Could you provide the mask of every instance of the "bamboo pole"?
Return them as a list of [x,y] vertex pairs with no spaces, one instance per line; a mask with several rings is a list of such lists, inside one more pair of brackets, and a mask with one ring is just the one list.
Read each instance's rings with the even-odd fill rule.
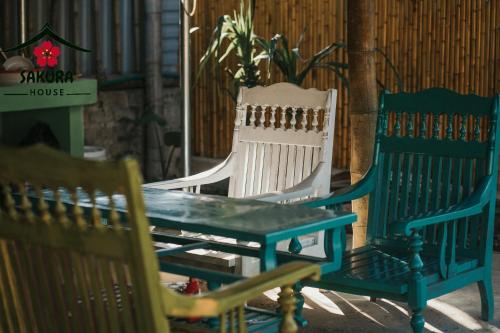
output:
[[[498,13],[499,1],[469,0],[465,1],[451,0],[419,0],[411,1],[389,0],[372,0],[377,9],[374,33],[378,42],[376,46],[385,51],[397,69],[403,81],[405,90],[415,90],[433,86],[440,86],[464,92],[475,91],[482,95],[490,95],[500,90],[500,73],[499,52],[500,36]],[[345,28],[347,0],[263,0],[257,2],[255,25],[257,34],[268,39],[277,33],[282,33],[289,38],[292,48],[304,26],[308,26],[307,36],[301,50],[305,57],[334,41],[346,41],[347,32]],[[214,92],[219,88],[214,82],[214,77],[203,74],[194,91],[193,114],[195,121],[194,142],[194,152],[206,156],[225,157],[230,151],[234,109],[226,94]],[[335,88],[339,89],[333,163],[335,167],[348,167],[350,162],[350,142],[347,90],[335,76],[326,71],[317,70],[305,82],[305,86],[321,89]],[[223,1],[199,0],[200,11],[195,15],[193,25],[201,28],[193,37],[193,62],[196,67],[219,15],[232,13],[238,6],[239,0]],[[396,80],[386,63],[377,55],[376,77],[391,91],[396,91]],[[342,62],[348,60],[345,51],[339,51],[338,56],[331,59]],[[282,77],[277,69],[272,68],[274,83]],[[222,66],[231,66],[235,63],[230,60]],[[266,71],[264,61],[260,70]]]

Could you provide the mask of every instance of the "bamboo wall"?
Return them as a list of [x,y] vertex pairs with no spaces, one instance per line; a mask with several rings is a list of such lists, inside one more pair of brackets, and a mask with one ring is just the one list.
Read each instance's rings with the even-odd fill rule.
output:
[[[377,47],[385,52],[397,68],[403,82],[405,92],[436,86],[446,87],[463,93],[472,92],[487,96],[500,91],[500,0],[376,0],[376,37]],[[320,50],[328,44],[334,42],[346,41],[346,0],[257,0],[255,19],[256,34],[270,39],[275,33],[284,33],[294,46],[304,27],[309,27],[301,49],[306,57]],[[208,71],[203,74],[194,90],[194,154],[211,157],[224,157],[230,152],[234,114],[234,103],[223,90],[227,85],[225,78],[220,85],[214,76]],[[333,73],[323,70],[318,70],[309,75],[303,87],[315,87],[321,89],[332,87],[339,89],[334,148],[334,166],[344,168],[349,166],[349,126],[347,98],[347,89]],[[239,5],[239,0],[198,0],[198,9],[192,24],[201,28],[193,34],[192,57],[197,71],[197,63],[205,50],[213,28],[219,15],[232,13]],[[377,78],[388,90],[397,91],[396,78],[382,57],[377,55]],[[346,50],[337,52],[331,59],[343,62],[347,61]],[[280,81],[279,74],[272,79]],[[233,63],[229,63],[229,68],[235,68]]]

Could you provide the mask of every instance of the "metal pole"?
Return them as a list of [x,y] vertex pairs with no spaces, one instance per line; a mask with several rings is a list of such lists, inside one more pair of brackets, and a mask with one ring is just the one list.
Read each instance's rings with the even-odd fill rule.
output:
[[122,74],[128,74],[133,72],[133,49],[132,42],[133,44],[132,31],[133,27],[132,16],[132,0],[121,0],[120,3],[120,23],[122,47]]
[[191,173],[191,112],[190,114],[191,106],[191,94],[190,49],[190,36],[189,32],[190,28],[190,17],[187,12],[190,8],[190,0],[180,0],[180,8],[182,39],[181,37],[182,49],[182,67],[181,86],[183,98],[182,100],[183,120],[183,150],[183,159],[184,175],[187,176]]
[[[145,56],[145,97],[146,105],[145,112],[161,115],[163,104],[162,65],[161,38],[161,0],[145,0]],[[162,179],[161,160],[161,137],[159,140],[160,131],[156,122],[152,121],[146,124],[145,141],[145,163],[146,179],[149,181],[156,181]]]
[[109,74],[113,71],[112,54],[112,24],[113,20],[112,13],[112,0],[101,0],[100,3],[100,21],[101,44],[100,42],[101,53],[102,69],[105,74]]
[[44,24],[48,23],[47,14],[48,13],[46,3],[45,5],[44,0],[36,0],[35,4],[36,12],[36,22],[35,31],[38,32],[44,25]]
[[26,4],[26,0],[20,0],[19,4],[20,26],[20,35],[21,43],[24,43],[27,39],[27,27]]
[[[91,14],[92,9],[91,6],[91,0],[81,0],[80,5],[80,10],[81,20],[80,24],[81,26],[80,30],[81,46],[88,49],[92,48],[92,44],[91,23],[92,25]],[[91,74],[92,67],[91,60],[91,55],[87,53],[83,52],[79,52],[80,62],[80,70],[82,74],[86,76]]]
[[[58,31],[61,36],[66,39],[70,39],[69,19],[70,8],[70,4],[68,0],[60,0],[59,3]],[[71,63],[70,55],[68,47],[62,45],[61,50],[61,55],[59,59],[59,68],[66,70],[69,70]],[[84,29],[84,27],[81,28]]]

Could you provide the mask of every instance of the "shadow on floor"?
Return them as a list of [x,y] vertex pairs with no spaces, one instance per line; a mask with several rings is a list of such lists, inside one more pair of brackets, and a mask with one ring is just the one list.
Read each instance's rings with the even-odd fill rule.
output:
[[[381,333],[411,332],[406,304],[387,300],[379,299],[376,303],[370,302],[368,297],[353,295],[337,292],[319,290],[314,288],[304,288],[304,295],[306,300],[304,314],[309,323],[307,327],[303,328],[298,332],[309,333],[362,332]],[[424,313],[426,320],[425,332],[496,332],[500,333],[500,285],[500,253],[495,253],[493,265],[493,280],[496,309],[494,320],[490,322],[483,322],[480,318],[480,298],[477,286],[474,284],[455,292],[430,301]],[[277,290],[272,290],[252,304],[272,308],[277,304],[273,302],[277,297]]]

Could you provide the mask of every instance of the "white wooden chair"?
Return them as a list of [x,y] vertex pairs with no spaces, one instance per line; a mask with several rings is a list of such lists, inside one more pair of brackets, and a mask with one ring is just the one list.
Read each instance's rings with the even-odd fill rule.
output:
[[[337,91],[333,89],[326,91],[320,91],[316,89],[304,89],[289,83],[278,83],[265,87],[241,88],[237,102],[232,150],[225,161],[213,168],[201,173],[184,178],[147,184],[143,186],[164,189],[181,189],[200,194],[201,186],[230,178],[228,196],[238,198],[250,198],[267,201],[284,203],[303,198],[328,194],[330,189],[331,168]],[[318,234],[301,241],[303,248],[301,253],[320,256],[324,255],[323,248],[322,235]],[[279,244],[280,249],[288,245]]]

